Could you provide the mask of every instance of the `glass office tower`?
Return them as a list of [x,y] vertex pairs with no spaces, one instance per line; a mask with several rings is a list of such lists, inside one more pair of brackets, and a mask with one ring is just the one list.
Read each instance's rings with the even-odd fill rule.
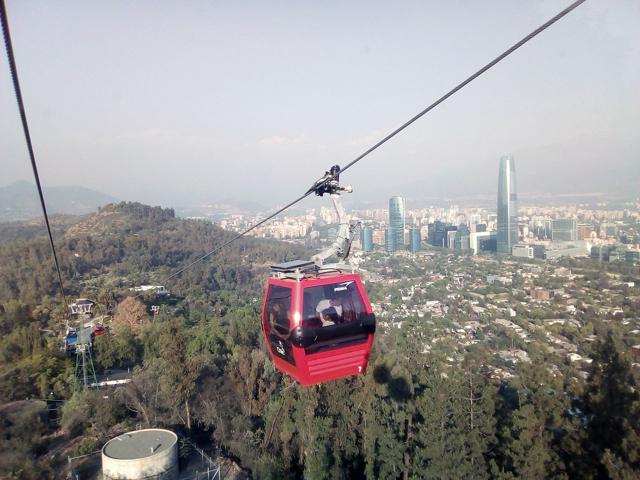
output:
[[498,254],[511,254],[511,249],[518,241],[518,225],[517,202],[516,184],[514,159],[510,156],[503,156],[500,160],[498,189],[497,204],[497,250]]
[[418,253],[421,249],[421,232],[419,227],[411,227],[409,231],[409,248],[412,253]]
[[577,223],[576,219],[565,218],[563,219],[556,219],[552,221],[551,237],[553,241],[573,241],[577,240]]
[[454,250],[461,250],[465,251],[470,249],[470,232],[467,226],[463,224],[461,224],[456,232],[454,243]]
[[395,196],[389,199],[389,227],[393,229],[395,240],[395,249],[401,249],[404,245],[405,214],[405,203],[403,197]]
[[365,252],[371,252],[373,249],[373,228],[368,226],[362,228],[360,233],[361,237],[360,237],[362,249]]
[[395,229],[390,227],[385,230],[385,251],[388,253],[395,253],[397,248],[396,241]]

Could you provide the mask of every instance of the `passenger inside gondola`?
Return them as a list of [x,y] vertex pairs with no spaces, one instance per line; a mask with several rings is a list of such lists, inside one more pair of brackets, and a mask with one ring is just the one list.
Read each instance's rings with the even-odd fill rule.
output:
[[344,282],[346,283],[332,284],[306,288],[304,292],[303,301],[303,325],[315,328],[348,323],[356,320],[366,314],[364,304],[356,287],[353,282]]
[[281,303],[272,303],[269,314],[269,322],[271,327],[276,334],[283,335],[287,335],[289,332],[289,326],[288,313]]
[[316,307],[316,312],[322,317],[323,312],[329,308],[333,308],[337,315],[340,320],[342,316],[342,299],[335,295],[329,292],[330,298],[325,298],[319,301]]
[[322,311],[322,327],[327,326],[334,325],[340,323],[340,319],[335,307],[330,307]]

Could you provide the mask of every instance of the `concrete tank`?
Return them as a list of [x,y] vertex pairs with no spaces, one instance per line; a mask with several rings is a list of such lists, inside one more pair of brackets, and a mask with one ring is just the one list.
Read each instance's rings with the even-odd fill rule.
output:
[[177,435],[169,430],[157,429],[144,429],[129,432],[114,438],[105,444],[102,450],[102,472],[104,480],[138,480],[142,479],[155,480],[178,480],[178,454]]

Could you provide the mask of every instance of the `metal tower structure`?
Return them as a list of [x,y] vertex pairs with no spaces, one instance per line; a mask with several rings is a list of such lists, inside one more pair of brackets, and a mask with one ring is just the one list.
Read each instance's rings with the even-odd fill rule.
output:
[[92,384],[97,383],[96,375],[92,357],[92,348],[91,327],[85,327],[85,319],[91,314],[87,312],[79,313],[80,324],[77,333],[77,342],[75,346],[76,359],[75,366],[75,380],[77,386],[86,389]]
[[93,382],[93,384],[97,383],[97,380],[92,359],[91,346],[90,344],[79,344],[76,348],[76,357],[75,376],[77,385],[85,389],[89,387]]

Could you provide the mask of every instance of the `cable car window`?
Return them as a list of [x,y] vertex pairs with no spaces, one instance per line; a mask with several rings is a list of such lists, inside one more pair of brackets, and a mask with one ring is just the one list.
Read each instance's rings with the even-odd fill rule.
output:
[[303,303],[303,325],[315,328],[343,324],[359,320],[367,314],[359,291],[355,282],[351,280],[345,282],[306,288],[304,292]]
[[292,292],[290,288],[275,285],[271,285],[269,288],[266,309],[266,327],[269,333],[269,343],[274,354],[287,361],[292,364],[295,364],[291,343],[289,339],[290,327],[290,319],[291,298]]
[[290,328],[289,315],[291,304],[291,289],[275,285],[272,285],[269,289],[267,304],[267,319],[270,327],[274,329],[278,334],[286,336],[289,332]]

